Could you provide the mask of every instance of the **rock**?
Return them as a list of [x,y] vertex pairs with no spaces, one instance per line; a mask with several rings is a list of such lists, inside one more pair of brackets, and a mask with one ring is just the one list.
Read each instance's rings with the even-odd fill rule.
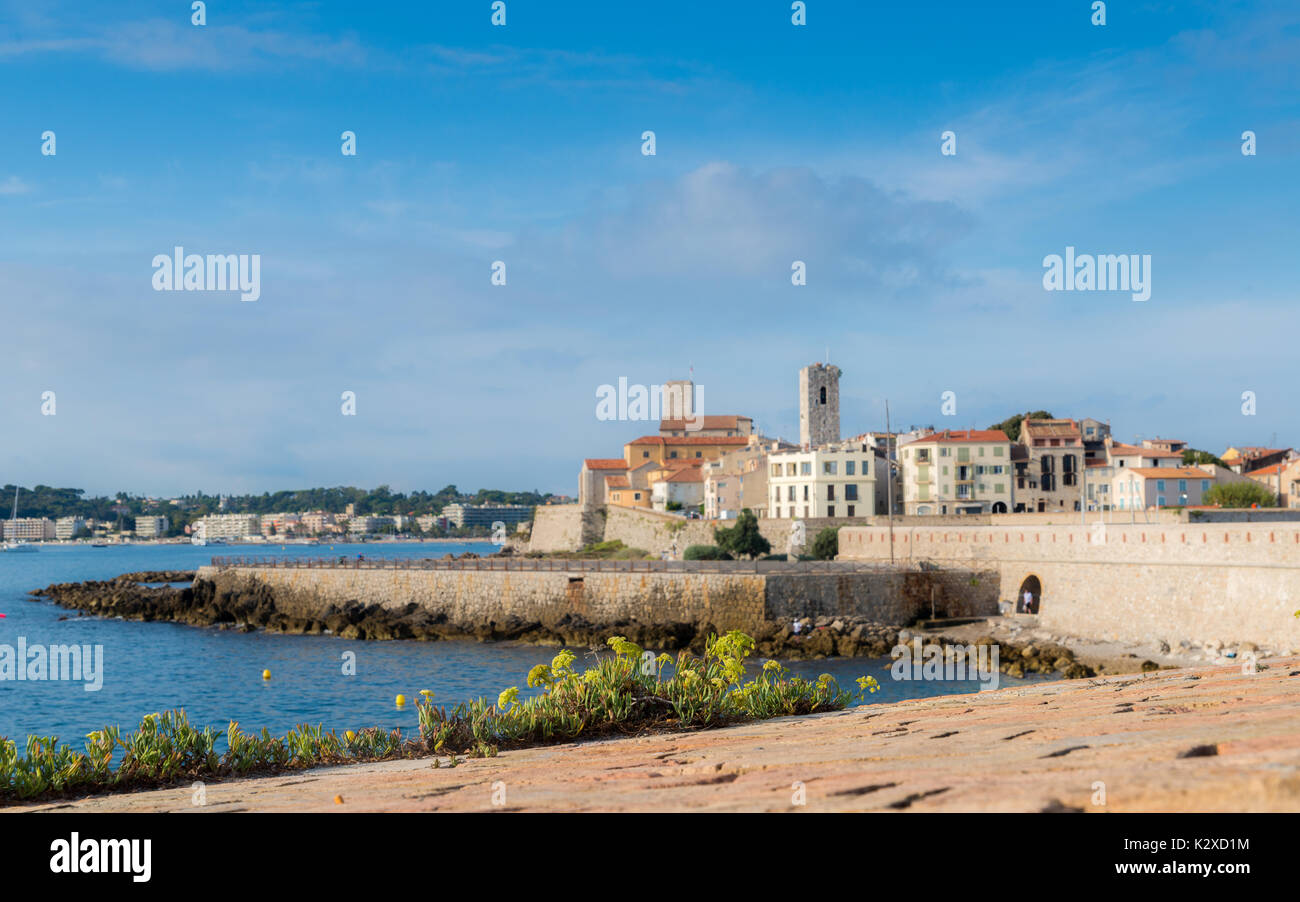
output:
[[1168,654],[1171,652],[1171,648],[1168,642],[1162,641],[1159,644],[1159,648],[1162,654]]
[[1158,671],[1160,668],[1158,664],[1150,660],[1144,660],[1141,665],[1141,670],[1144,672]]

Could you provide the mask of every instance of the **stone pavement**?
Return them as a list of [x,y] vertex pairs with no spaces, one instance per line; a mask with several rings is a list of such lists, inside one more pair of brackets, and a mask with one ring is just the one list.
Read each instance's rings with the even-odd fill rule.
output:
[[783,719],[724,729],[525,749],[437,768],[428,759],[348,766],[207,785],[205,807],[195,807],[189,787],[30,805],[4,809],[82,811],[867,811],[1300,811],[1300,658],[1272,659],[1256,674],[1243,674],[1241,667],[1207,667],[1046,683],[982,693],[867,706],[819,716]]

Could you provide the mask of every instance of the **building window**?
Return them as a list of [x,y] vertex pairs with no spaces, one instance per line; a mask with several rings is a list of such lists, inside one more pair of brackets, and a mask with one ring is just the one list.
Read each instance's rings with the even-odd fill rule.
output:
[[[801,462],[800,471],[801,471],[800,475],[812,475],[812,464],[808,461]],[[791,471],[791,475],[795,475],[793,469]]]
[[845,501],[854,501],[858,500],[858,485],[850,483],[845,485]]
[[634,492],[634,500],[641,500],[641,494],[640,492],[636,492],[635,494]]
[[823,461],[823,475],[836,475],[838,468],[837,462],[831,461]]
[[855,516],[855,505],[848,505],[846,515],[851,518]]
[[835,485],[830,483],[827,487],[827,500],[832,501],[836,500],[835,495]]
[[805,484],[803,487],[803,500],[808,502],[809,498],[809,486]]
[[1165,492],[1165,480],[1161,479],[1157,481],[1157,491],[1161,492]]
[[827,515],[830,519],[835,517],[835,509],[833,505],[829,505],[827,509]]
[[845,475],[850,476],[856,475],[855,472],[855,461],[851,460],[846,461]]

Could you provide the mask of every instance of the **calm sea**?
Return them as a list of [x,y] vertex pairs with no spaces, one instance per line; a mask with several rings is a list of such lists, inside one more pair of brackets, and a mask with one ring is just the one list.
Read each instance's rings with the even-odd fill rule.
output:
[[[415,700],[422,689],[432,690],[439,702],[454,703],[483,695],[494,698],[501,689],[518,685],[524,695],[529,667],[550,659],[558,649],[509,643],[377,641],[256,633],[83,617],[26,593],[52,583],[110,578],[129,571],[197,568],[216,554],[269,554],[311,557],[362,553],[368,558],[420,558],[472,551],[488,555],[496,549],[491,544],[339,544],[314,546],[263,546],[256,549],[145,545],[97,549],[86,546],[46,546],[34,554],[0,554],[0,645],[16,646],[19,636],[29,645],[101,645],[104,657],[102,690],[88,693],[81,682],[0,681],[0,735],[23,742],[28,735],[55,736],[80,749],[83,735],[108,724],[134,728],[144,715],[170,708],[185,708],[192,722],[222,730],[233,719],[244,729],[281,733],[302,722],[340,730],[376,726],[416,733]],[[895,682],[888,677],[888,659],[856,658],[787,663],[792,671],[810,677],[829,672],[847,689],[860,674],[874,675],[882,686],[870,703],[974,691],[975,682]],[[343,676],[344,655],[354,653],[356,675]],[[399,692],[412,701],[400,710],[393,702]],[[1026,682],[1002,676],[1003,685]],[[273,673],[269,682],[261,679],[264,668]],[[586,650],[573,649],[582,663]]]

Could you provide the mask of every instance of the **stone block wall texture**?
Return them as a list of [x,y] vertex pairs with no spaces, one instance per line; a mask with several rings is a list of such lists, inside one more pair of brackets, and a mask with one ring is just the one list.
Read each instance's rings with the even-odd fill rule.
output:
[[547,571],[406,570],[332,568],[201,568],[196,579],[214,582],[217,592],[248,592],[263,584],[272,590],[278,610],[295,617],[319,618],[330,606],[359,602],[397,610],[413,603],[456,624],[503,622],[513,617],[549,626],[574,613],[597,625],[635,619],[647,623],[683,622],[752,631],[763,621],[822,615],[856,615],[902,626],[918,614],[929,615],[930,588],[934,586],[939,610],[953,616],[997,613],[993,573],[957,572],[933,573],[887,571],[829,574],[762,574]]
[[529,550],[546,552],[578,550],[587,544],[600,541],[604,531],[604,510],[599,508],[586,508],[576,505],[541,505],[536,508],[529,544]]
[[[1016,599],[1026,578],[1036,576],[1041,584],[1040,621],[1045,628],[1082,637],[1140,642],[1218,641],[1229,643],[1248,641],[1279,651],[1300,649],[1300,619],[1293,615],[1300,606],[1300,526],[1294,523],[1192,524],[1095,524],[1088,526],[894,528],[894,560],[904,564],[930,561],[942,566],[996,570],[1001,600]],[[840,531],[841,560],[889,561],[890,531],[882,527],[853,527]]]

